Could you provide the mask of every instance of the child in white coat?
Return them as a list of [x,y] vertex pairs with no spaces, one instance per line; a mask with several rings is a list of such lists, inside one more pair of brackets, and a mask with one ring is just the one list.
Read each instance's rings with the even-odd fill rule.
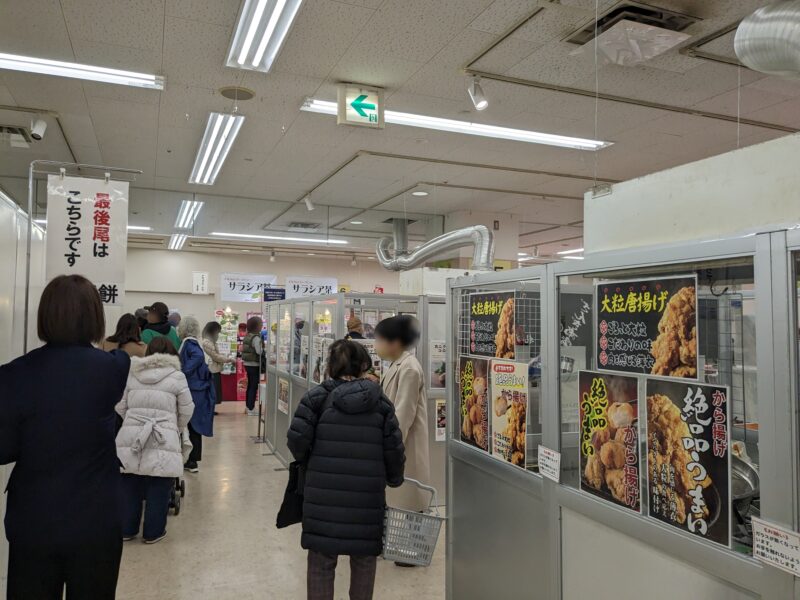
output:
[[153,544],[164,538],[171,490],[176,478],[183,474],[183,461],[181,441],[181,433],[193,415],[194,403],[174,345],[167,338],[159,337],[150,341],[145,358],[133,357],[125,392],[116,409],[124,421],[116,439],[118,457],[123,467],[121,491],[122,529],[124,540],[131,540],[140,533],[143,503],[144,507],[143,539],[145,543]]

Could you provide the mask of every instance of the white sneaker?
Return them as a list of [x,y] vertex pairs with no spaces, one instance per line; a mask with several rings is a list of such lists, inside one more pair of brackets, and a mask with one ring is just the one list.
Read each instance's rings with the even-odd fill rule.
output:
[[253,409],[254,410],[247,410],[247,416],[257,416],[258,414],[257,410]]
[[156,538],[152,539],[146,539],[145,538],[144,543],[149,545],[157,543],[162,540],[166,537],[167,533],[165,530],[164,533],[160,536]]

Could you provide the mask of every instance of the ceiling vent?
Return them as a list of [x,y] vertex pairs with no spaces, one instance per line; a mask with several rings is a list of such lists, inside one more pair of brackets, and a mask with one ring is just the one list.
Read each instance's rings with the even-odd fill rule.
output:
[[9,146],[13,148],[20,148],[25,149],[29,148],[32,141],[29,131],[24,127],[0,125],[0,146]]
[[315,231],[321,227],[321,223],[307,222],[290,222],[288,225],[288,229],[292,231],[306,232]]
[[700,19],[695,17],[661,8],[651,6],[637,2],[626,1],[617,4],[599,18],[595,24],[594,20],[568,36],[565,41],[581,46],[594,39],[596,27],[598,35],[608,30],[618,23],[624,20],[632,21],[643,25],[652,26],[676,32],[681,32]]
[[[391,225],[394,225],[395,220],[394,216],[383,221],[383,223]],[[416,220],[412,219],[405,219],[408,226],[409,225],[410,225],[417,222]]]

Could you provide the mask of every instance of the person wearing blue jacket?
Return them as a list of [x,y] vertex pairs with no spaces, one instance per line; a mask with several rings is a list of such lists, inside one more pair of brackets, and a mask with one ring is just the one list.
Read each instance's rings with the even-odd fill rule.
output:
[[44,345],[0,367],[0,464],[15,463],[9,483],[5,530],[9,545],[7,596],[10,600],[63,598],[80,599],[112,600],[115,596],[122,549],[118,488],[121,478],[115,443],[115,406],[123,396],[131,360],[124,351],[105,352],[92,346],[103,339],[105,332],[103,305],[94,284],[80,275],[57,276],[44,288],[38,308],[37,332]]
[[182,341],[179,352],[183,372],[186,377],[195,406],[194,412],[188,427],[190,440],[193,446],[187,461],[184,466],[185,470],[196,474],[199,470],[199,463],[202,457],[202,437],[212,437],[215,403],[216,405],[212,376],[207,365],[204,352],[200,344],[201,326],[195,317],[187,316],[182,319],[179,326],[178,333]]

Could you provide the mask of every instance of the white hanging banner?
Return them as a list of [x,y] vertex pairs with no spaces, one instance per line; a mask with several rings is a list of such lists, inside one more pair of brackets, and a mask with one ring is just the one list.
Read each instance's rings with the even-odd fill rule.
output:
[[209,294],[209,272],[192,272],[192,294],[196,294],[200,295]]
[[338,280],[335,278],[323,278],[300,276],[287,276],[285,285],[286,291],[286,299],[291,298],[334,294],[338,292]]
[[85,276],[95,284],[104,304],[112,306],[122,305],[125,293],[125,267],[126,263],[129,186],[128,182],[55,175],[49,175],[48,179],[47,196],[46,277],[48,281],[62,274],[77,274]]
[[221,273],[220,291],[221,301],[226,302],[262,302],[265,287],[277,285],[277,276],[272,274],[234,273]]

